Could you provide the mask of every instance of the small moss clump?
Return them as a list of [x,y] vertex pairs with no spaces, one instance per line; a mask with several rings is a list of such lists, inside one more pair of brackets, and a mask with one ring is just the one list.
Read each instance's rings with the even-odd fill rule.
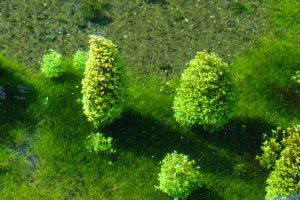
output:
[[102,133],[98,133],[98,131],[96,134],[92,134],[88,136],[87,140],[86,145],[87,150],[91,153],[114,153],[115,151],[113,148],[112,139],[111,137],[107,137],[107,139]]
[[82,5],[82,13],[84,18],[89,21],[96,22],[100,22],[104,20],[109,18],[109,13],[108,11],[111,5],[109,0],[85,0]]
[[198,52],[195,58],[188,63],[188,67],[182,74],[179,87],[176,91],[176,95],[174,101],[175,118],[181,125],[189,127],[196,125],[200,125],[209,130],[214,130],[220,128],[229,120],[232,100],[232,86],[228,71],[227,64],[214,54],[209,54],[205,52]]
[[159,174],[159,178],[158,178],[160,185],[155,188],[159,190],[166,193],[175,199],[184,199],[188,197],[194,190],[201,186],[199,166],[196,166],[195,160],[189,160],[188,156],[182,154],[178,154],[175,150],[172,154],[167,154],[161,163],[161,170]]
[[50,78],[57,77],[61,76],[64,71],[64,69],[62,65],[62,55],[54,50],[51,49],[48,53],[43,56],[43,58],[41,66],[41,71],[46,77]]
[[295,75],[293,76],[292,77],[292,81],[293,79],[296,83],[300,84],[300,71],[296,71]]
[[79,50],[74,54],[73,59],[73,66],[75,70],[80,72],[84,71],[84,70],[88,56],[88,53],[85,51]]

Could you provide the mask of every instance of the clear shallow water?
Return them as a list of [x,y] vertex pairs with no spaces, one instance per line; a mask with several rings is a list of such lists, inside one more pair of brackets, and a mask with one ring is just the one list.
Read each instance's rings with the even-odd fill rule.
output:
[[105,12],[105,17],[97,20],[86,20],[84,12],[82,8],[84,1],[38,1],[29,3],[25,1],[13,0],[0,1],[0,49],[4,51],[10,56],[14,56],[20,61],[31,67],[38,68],[40,59],[50,48],[54,49],[68,56],[79,48],[87,50],[87,35],[92,34],[101,34],[113,40],[121,49],[129,68],[139,73],[157,72],[164,75],[167,68],[168,74],[179,74],[185,67],[185,63],[194,57],[195,53],[205,49],[216,53],[230,63],[234,57],[245,48],[249,48],[250,43],[255,37],[264,33],[268,24],[262,3],[243,1],[239,3],[232,1],[209,1],[199,0],[192,2],[178,0],[176,1],[148,2],[141,0],[129,1],[112,1],[110,5]]
[[119,154],[110,158],[111,166],[104,157],[88,155],[84,148],[84,142],[86,135],[94,131],[82,113],[82,105],[77,102],[81,96],[80,89],[81,76],[68,72],[59,79],[52,81],[47,80],[37,72],[28,72],[0,58],[0,82],[9,96],[14,96],[20,83],[29,87],[28,99],[22,103],[10,97],[1,107],[0,145],[18,155],[12,159],[14,164],[10,171],[0,172],[0,193],[0,197],[8,199],[47,199],[167,199],[166,195],[154,190],[159,169],[159,162],[165,154],[176,149],[189,155],[199,163],[203,172],[203,187],[192,194],[190,199],[263,199],[265,195],[264,187],[268,172],[262,170],[254,158],[259,151],[263,133],[269,133],[271,129],[281,124],[288,125],[299,118],[298,105],[299,93],[297,87],[291,83],[290,77],[299,65],[297,43],[270,37],[248,57],[242,58],[231,66],[239,88],[239,100],[236,104],[234,117],[220,133],[212,135],[199,128],[188,130],[178,126],[174,121],[172,108],[173,92],[167,93],[161,91],[166,85],[166,79],[151,80],[151,76],[141,77],[135,75],[159,74],[176,83],[172,76],[178,76],[186,66],[185,63],[195,56],[195,52],[205,49],[215,52],[230,64],[240,52],[252,48],[251,43],[270,30],[264,7],[260,2],[236,1],[165,1],[161,2],[145,1],[112,1],[103,19],[84,19],[81,7],[82,1],[57,1],[31,2],[12,0],[0,2],[0,47],[10,59],[20,61],[27,68],[39,68],[42,56],[51,48],[61,52],[66,60],[79,48],[87,50],[88,34],[104,35],[118,45],[130,72],[136,73],[130,78],[129,101],[129,110],[104,131],[116,140]]

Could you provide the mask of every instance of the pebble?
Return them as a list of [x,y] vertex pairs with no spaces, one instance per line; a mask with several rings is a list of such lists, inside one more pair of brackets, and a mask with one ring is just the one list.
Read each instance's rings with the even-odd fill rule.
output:
[[24,85],[18,84],[20,85],[17,85],[18,92],[22,94],[27,94],[28,92],[28,87],[27,87]]
[[28,94],[28,87],[24,85],[19,84],[18,86],[17,84],[17,88],[18,92],[20,95],[15,95],[14,98],[18,100],[26,100],[26,99],[25,95]]
[[6,97],[6,95],[4,91],[4,87],[0,86],[0,100],[4,100]]
[[26,97],[18,96],[17,95],[13,97],[16,99],[19,100],[26,100]]

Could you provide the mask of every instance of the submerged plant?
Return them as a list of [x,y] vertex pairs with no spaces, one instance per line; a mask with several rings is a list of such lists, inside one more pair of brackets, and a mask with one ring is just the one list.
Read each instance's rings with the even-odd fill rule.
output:
[[266,189],[267,193],[266,198],[267,200],[284,199],[288,199],[288,196],[300,195],[300,130],[300,125],[296,125],[281,131],[280,127],[275,131],[273,131],[271,137],[263,143],[262,149],[264,154],[259,158],[262,165],[268,168],[273,170],[270,174],[267,180],[267,185]]
[[299,29],[300,15],[299,11],[300,7],[300,2],[297,0],[280,0],[282,1],[274,0],[266,0],[265,2],[268,7],[270,6],[271,9],[269,9],[270,14],[273,20],[273,23],[278,26],[273,28],[278,28],[283,31],[286,32],[291,30],[294,31],[298,31]]
[[231,8],[233,12],[237,15],[238,14],[246,13],[248,10],[248,9],[247,5],[240,2],[235,1],[235,2],[232,3]]
[[82,10],[83,17],[87,20],[91,21],[98,22],[105,19],[106,17],[107,19],[109,15],[108,11],[111,5],[109,0],[84,0],[81,8]]
[[227,64],[214,54],[209,54],[205,52],[198,52],[195,58],[188,63],[188,66],[181,76],[180,85],[177,89],[174,101],[175,119],[182,125],[188,127],[196,125],[200,125],[209,130],[217,129],[223,126],[229,119],[232,101],[232,85],[228,73]]
[[78,50],[74,55],[73,58],[73,66],[76,71],[82,72],[84,69],[86,65],[86,62],[88,57],[88,53],[85,51]]
[[12,151],[7,148],[3,146],[0,146],[0,175],[3,172],[5,172],[11,169],[13,165],[13,163],[11,163],[15,160],[15,156],[12,152]]
[[84,74],[84,79],[82,80],[83,110],[89,121],[93,123],[96,128],[102,127],[107,125],[120,116],[123,110],[124,94],[124,66],[116,45],[114,45],[111,41],[99,36],[92,35],[90,38],[90,46],[88,58]]
[[296,83],[300,84],[300,71],[296,71],[295,75],[293,76],[292,77],[292,81],[293,79]]
[[283,148],[281,141],[287,138],[287,134],[289,134],[284,130],[283,130],[279,127],[278,126],[276,130],[272,130],[271,134],[269,137],[265,134],[264,133],[264,138],[265,140],[261,148],[261,149],[263,152],[264,153],[260,156],[257,156],[257,158],[262,166],[268,169],[272,169],[275,165],[276,160],[278,159]]
[[62,65],[62,55],[54,50],[51,49],[48,53],[43,56],[41,67],[41,71],[46,77],[50,78],[55,77],[59,77],[64,71],[64,69]]
[[86,147],[88,151],[92,153],[92,152],[97,153],[114,153],[115,151],[113,148],[112,139],[111,137],[107,137],[107,139],[102,133],[98,133],[98,131],[96,134],[92,134],[87,137]]
[[156,189],[160,190],[166,193],[170,196],[177,200],[180,199],[184,199],[188,197],[194,190],[201,186],[199,166],[196,166],[195,160],[189,160],[188,156],[182,154],[178,154],[175,150],[172,154],[167,154],[161,163],[161,170],[158,176],[159,186],[156,186]]

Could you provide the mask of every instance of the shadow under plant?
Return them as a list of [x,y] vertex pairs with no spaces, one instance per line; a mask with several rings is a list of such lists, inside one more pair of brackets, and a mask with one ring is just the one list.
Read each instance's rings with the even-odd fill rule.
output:
[[21,77],[21,73],[8,68],[12,65],[7,61],[0,57],[0,82],[1,90],[3,94],[2,98],[0,100],[0,109],[1,115],[0,120],[0,124],[6,125],[1,127],[2,131],[8,131],[10,126],[14,127],[19,122],[25,123],[29,126],[34,125],[35,121],[34,117],[28,111],[29,107],[36,101],[36,92],[34,86],[30,82],[26,81]]
[[200,135],[206,141],[217,146],[221,146],[231,150],[237,153],[246,153],[254,156],[260,151],[260,147],[262,142],[262,134],[268,132],[274,128],[275,126],[267,122],[258,119],[254,119],[246,118],[248,119],[232,118],[229,122],[225,127],[214,134],[204,133],[200,127],[194,129],[193,132]]
[[[123,151],[127,151],[132,152],[136,155],[149,158],[158,162],[167,154],[175,150],[188,155],[198,163],[204,175],[203,182],[203,187],[192,194],[191,199],[222,199],[225,194],[219,195],[218,190],[225,186],[221,184],[228,184],[226,187],[229,193],[235,191],[234,187],[240,187],[244,185],[245,189],[250,191],[248,183],[254,181],[262,183],[265,181],[266,173],[256,166],[256,163],[249,162],[243,155],[243,152],[249,150],[252,154],[255,144],[259,144],[253,137],[254,145],[249,143],[245,150],[243,145],[238,145],[237,141],[241,138],[245,139],[250,136],[251,129],[257,133],[263,130],[259,125],[252,129],[248,128],[241,136],[235,135],[231,137],[226,135],[216,136],[209,135],[209,133],[200,132],[195,130],[191,132],[180,129],[175,129],[160,123],[154,119],[142,117],[139,113],[132,111],[126,111],[121,118],[110,125],[103,130],[115,139],[117,147]],[[244,192],[240,191],[233,194],[242,197]],[[256,191],[258,196],[264,196],[263,191]],[[121,159],[118,155],[115,159]],[[223,143],[218,141],[223,139]],[[261,180],[257,181],[258,176]],[[241,122],[235,122],[238,124]]]

